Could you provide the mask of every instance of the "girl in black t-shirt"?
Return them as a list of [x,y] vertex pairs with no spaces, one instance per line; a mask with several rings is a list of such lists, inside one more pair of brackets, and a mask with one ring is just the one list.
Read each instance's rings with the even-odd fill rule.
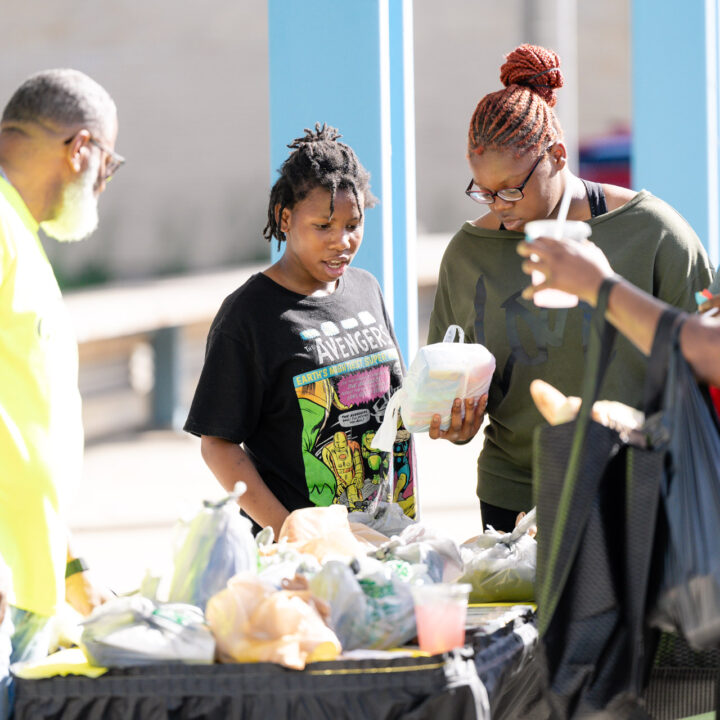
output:
[[[319,125],[290,144],[292,152],[280,168],[280,176],[271,191],[264,237],[285,245],[283,256],[267,270],[256,275],[226,299],[211,327],[204,366],[185,428],[201,437],[202,457],[223,486],[230,491],[239,479],[248,485],[241,504],[258,526],[272,526],[276,535],[289,512],[302,506],[344,504],[350,511],[368,509],[376,500],[393,498],[394,463],[370,445],[391,395],[402,383],[403,365],[377,282],[369,273],[349,266],[362,243],[364,211],[376,203],[369,186],[369,175],[350,147],[338,141],[336,129]],[[395,498],[409,517],[415,514],[414,461],[409,433],[402,428],[399,435],[402,481]]]

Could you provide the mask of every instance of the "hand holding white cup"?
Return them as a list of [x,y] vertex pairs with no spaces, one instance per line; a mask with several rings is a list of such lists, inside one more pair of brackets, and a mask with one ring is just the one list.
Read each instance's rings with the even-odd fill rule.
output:
[[[563,221],[552,219],[529,221],[525,226],[526,243],[531,243],[539,237],[557,238],[559,232],[563,238],[578,241],[586,240],[591,234],[591,228],[589,224],[579,221]],[[566,308],[575,307],[578,303],[578,296],[558,290],[547,288],[536,292],[533,296],[533,301],[536,306],[547,308]],[[537,270],[533,270],[531,277],[533,286],[541,285],[545,280],[545,275]],[[530,259],[534,262],[538,261],[537,255],[531,255]]]

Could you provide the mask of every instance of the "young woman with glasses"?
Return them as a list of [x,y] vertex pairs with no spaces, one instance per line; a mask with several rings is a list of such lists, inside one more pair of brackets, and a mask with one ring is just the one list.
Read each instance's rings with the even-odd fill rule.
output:
[[[531,466],[533,429],[542,421],[529,393],[530,381],[539,377],[569,395],[579,395],[591,309],[583,302],[577,308],[550,310],[535,306],[521,295],[527,283],[515,248],[528,221],[555,218],[566,186],[572,192],[568,219],[589,222],[593,241],[604,251],[615,271],[645,291],[686,310],[696,310],[694,292],[707,287],[714,275],[707,255],[692,228],[675,210],[648,192],[582,180],[570,171],[560,124],[552,109],[563,80],[556,53],[538,46],[522,45],[509,54],[500,70],[504,88],[481,98],[470,121],[467,156],[472,177],[465,191],[469,197],[488,208],[486,214],[464,224],[449,243],[441,265],[428,342],[440,342],[449,324],[461,324],[469,341],[484,344],[496,357],[497,369],[487,398],[485,440],[478,462],[478,493],[484,523],[505,531],[513,525],[516,513],[532,508]],[[642,354],[624,338],[618,345],[603,388],[603,397],[635,406],[641,401],[645,364]],[[437,415],[429,435],[459,443],[472,439],[478,425],[477,411],[462,414],[456,401],[450,428],[442,432]]]

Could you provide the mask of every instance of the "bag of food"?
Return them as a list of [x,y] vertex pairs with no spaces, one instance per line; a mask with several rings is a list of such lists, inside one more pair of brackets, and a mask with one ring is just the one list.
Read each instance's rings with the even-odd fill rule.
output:
[[204,610],[209,598],[225,587],[228,580],[239,572],[248,571],[257,572],[257,547],[251,531],[251,522],[241,515],[237,501],[246,489],[245,483],[237,483],[233,492],[219,502],[204,501],[204,507],[191,522],[181,546],[174,558],[174,571],[168,598],[170,602],[192,604]]
[[394,536],[382,545],[378,549],[373,555],[380,560],[390,559],[399,560],[415,565],[421,564],[425,566],[432,582],[438,583],[443,582],[448,583],[455,582],[463,572],[463,562],[460,551],[454,540],[438,533],[431,527],[419,521],[405,528],[399,535]]
[[337,637],[325,623],[323,616],[329,610],[323,603],[315,599],[307,589],[291,590],[278,590],[253,574],[242,573],[229,580],[227,587],[208,600],[206,614],[208,624],[216,640],[218,659],[222,662],[275,662],[294,669],[302,670],[308,662],[334,660],[342,649]]
[[471,583],[470,602],[478,603],[499,602],[517,602],[534,601],[535,591],[537,544],[532,534],[535,524],[535,509],[532,509],[518,524],[511,533],[503,533],[491,529],[460,546],[460,550],[464,564],[464,572],[457,582]]
[[202,611],[197,607],[180,603],[159,604],[139,595],[115,598],[96,608],[89,617],[80,623],[83,627],[80,644],[90,664],[105,667],[123,667],[159,663],[212,663],[215,655],[215,640],[205,623]]
[[401,505],[396,502],[379,501],[377,505],[373,511],[354,511],[350,517],[352,530],[354,524],[362,524],[383,535],[388,539],[394,535],[398,535],[409,526],[417,522],[405,514]]
[[379,561],[373,557],[356,558],[351,564],[337,560],[328,561],[320,572],[309,578],[310,589],[315,597],[325,601],[330,607],[329,625],[335,633],[346,651],[362,648],[385,649],[402,646],[416,635],[414,608],[410,587],[414,582],[429,583],[430,579],[423,565],[414,565],[398,560]]
[[433,414],[441,414],[441,429],[446,430],[450,423],[452,405],[455,398],[476,398],[487,393],[497,363],[491,352],[481,344],[464,342],[464,332],[458,325],[450,325],[442,342],[421,347],[410,367],[401,387],[392,397],[386,408],[383,421],[374,439],[374,448],[389,452],[393,450],[393,442],[397,432],[398,416],[401,415],[404,426],[411,432],[423,432],[428,431]]

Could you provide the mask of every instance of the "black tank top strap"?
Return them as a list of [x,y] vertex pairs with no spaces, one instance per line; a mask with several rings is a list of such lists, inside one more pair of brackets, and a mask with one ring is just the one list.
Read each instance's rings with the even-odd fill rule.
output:
[[591,212],[591,216],[593,218],[608,212],[604,191],[601,184],[591,181],[580,178],[586,189]]

